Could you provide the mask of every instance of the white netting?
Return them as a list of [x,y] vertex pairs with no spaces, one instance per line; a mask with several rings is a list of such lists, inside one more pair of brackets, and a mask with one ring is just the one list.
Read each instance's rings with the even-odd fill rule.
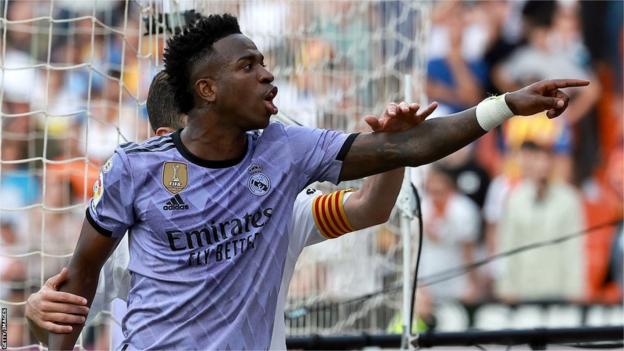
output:
[[[136,2],[99,2],[48,1],[36,2],[3,1],[0,6],[2,29],[0,62],[1,68],[0,100],[2,104],[0,148],[0,235],[2,243],[0,250],[0,304],[8,310],[8,345],[15,346],[34,344],[23,316],[23,307],[27,296],[38,290],[45,280],[68,264],[84,215],[86,201],[91,195],[91,186],[101,163],[107,159],[118,144],[127,140],[143,140],[148,134],[148,127],[143,109],[147,89],[156,60],[147,50],[146,39],[140,36],[141,8]],[[95,327],[83,334],[83,345],[108,345],[107,328]]]
[[[162,52],[169,33],[160,34],[165,16],[174,28],[177,22],[172,14],[192,9],[203,14],[229,12],[238,16],[244,33],[257,43],[275,77],[280,90],[277,103],[283,114],[307,126],[353,131],[361,128],[361,116],[380,113],[387,102],[402,99],[402,76],[412,74],[414,100],[424,100],[425,51],[430,3],[407,0],[395,1],[290,1],[278,0],[240,1],[140,1],[100,2],[60,0],[35,2],[2,2],[1,73],[0,100],[2,104],[0,150],[0,237],[0,304],[9,308],[9,345],[16,346],[34,344],[22,315],[26,298],[70,260],[98,168],[120,142],[142,140],[150,133],[144,106],[151,77],[162,67]],[[287,325],[289,334],[369,332],[385,332],[400,307],[400,290],[390,289],[401,283],[401,253],[397,226],[389,224],[305,250],[296,268],[287,309]],[[109,342],[107,328],[96,327],[83,332],[82,344],[86,347],[103,347]],[[384,289],[396,291],[366,299],[353,298]]]

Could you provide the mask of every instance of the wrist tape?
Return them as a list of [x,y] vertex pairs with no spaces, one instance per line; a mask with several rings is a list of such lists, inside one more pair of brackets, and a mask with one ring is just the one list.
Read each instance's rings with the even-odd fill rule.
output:
[[506,120],[514,116],[514,114],[505,102],[505,94],[487,98],[478,104],[476,110],[476,117],[479,124],[485,131],[489,131],[501,124]]

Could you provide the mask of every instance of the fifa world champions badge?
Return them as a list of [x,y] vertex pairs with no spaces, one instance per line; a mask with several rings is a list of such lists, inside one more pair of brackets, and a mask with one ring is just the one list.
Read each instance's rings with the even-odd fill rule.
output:
[[187,187],[188,183],[188,169],[187,164],[180,162],[164,162],[163,166],[162,181],[163,186],[173,195],[177,194],[181,192]]
[[248,187],[252,194],[258,196],[262,196],[268,193],[271,185],[270,180],[262,171],[262,167],[256,164],[252,164],[248,169],[250,176],[247,183]]

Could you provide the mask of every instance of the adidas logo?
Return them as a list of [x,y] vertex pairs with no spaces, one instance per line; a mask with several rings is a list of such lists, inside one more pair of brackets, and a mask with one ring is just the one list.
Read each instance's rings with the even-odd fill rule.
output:
[[163,210],[185,210],[189,209],[189,205],[185,204],[181,197],[177,193],[175,196],[168,200],[164,206],[163,205]]

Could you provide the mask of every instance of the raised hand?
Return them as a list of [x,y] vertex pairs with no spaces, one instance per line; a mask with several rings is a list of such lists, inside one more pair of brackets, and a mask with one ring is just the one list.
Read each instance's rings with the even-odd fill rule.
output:
[[406,130],[419,124],[425,120],[438,106],[436,102],[431,103],[427,108],[419,112],[420,106],[418,103],[409,104],[406,102],[402,102],[398,104],[394,103],[389,104],[381,117],[371,116],[364,117],[364,119],[374,132],[397,132]]
[[587,86],[590,82],[585,80],[567,79],[556,79],[554,80],[546,80],[537,82],[518,90],[505,95],[505,100],[508,106],[515,115],[532,115],[546,110],[548,118],[554,118],[560,115],[568,107],[569,97],[559,89],[573,87]]
[[68,274],[67,268],[64,268],[60,273],[48,279],[39,291],[28,298],[26,306],[26,317],[40,327],[49,332],[58,333],[70,333],[72,328],[69,324],[80,324],[84,323],[89,310],[86,299],[82,297],[67,293],[57,291],[59,286],[66,281]]

